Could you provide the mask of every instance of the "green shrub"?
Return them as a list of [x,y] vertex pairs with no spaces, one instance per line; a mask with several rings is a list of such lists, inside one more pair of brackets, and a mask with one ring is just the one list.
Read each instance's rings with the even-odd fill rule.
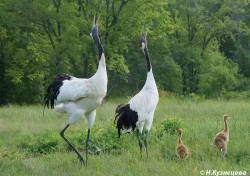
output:
[[59,142],[59,136],[58,134],[50,133],[49,132],[42,135],[29,135],[19,139],[19,141],[17,145],[18,147],[25,150],[27,154],[35,154],[33,155],[41,154],[45,154],[50,153],[54,151],[58,148]]
[[189,97],[193,100],[197,102],[200,102],[205,100],[205,96],[204,95],[200,95],[193,93],[191,93],[187,96]]
[[94,155],[97,151],[99,153],[100,151],[104,152],[113,153],[119,153],[123,150],[128,148],[130,146],[128,140],[129,140],[127,136],[119,138],[118,139],[117,129],[113,126],[109,127],[107,127],[101,128],[101,127],[91,135],[91,139],[90,148],[89,152],[93,154],[94,152]]
[[[117,132],[115,128],[113,126],[111,127],[103,127],[99,126],[101,127],[96,127],[91,130],[89,146],[89,153],[92,154],[98,154],[101,152],[115,150],[120,150],[121,148],[121,144],[120,146],[119,141],[116,132]],[[82,130],[77,130],[73,135],[72,133],[69,137],[69,139],[78,149],[85,150],[85,146],[87,134],[86,129],[83,133]]]
[[165,132],[171,135],[176,134],[177,129],[181,128],[183,123],[184,122],[180,119],[174,118],[169,118],[165,119],[163,122],[162,120],[161,128],[162,130],[160,131]]

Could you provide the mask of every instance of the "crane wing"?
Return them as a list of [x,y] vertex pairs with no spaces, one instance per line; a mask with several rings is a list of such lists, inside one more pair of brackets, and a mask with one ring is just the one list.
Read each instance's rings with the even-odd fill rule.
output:
[[70,80],[65,80],[64,79],[63,84],[60,88],[59,93],[57,97],[57,101],[59,102],[68,101],[75,101],[78,99],[87,97],[94,93],[94,87],[90,80],[88,79],[84,79],[74,78]]

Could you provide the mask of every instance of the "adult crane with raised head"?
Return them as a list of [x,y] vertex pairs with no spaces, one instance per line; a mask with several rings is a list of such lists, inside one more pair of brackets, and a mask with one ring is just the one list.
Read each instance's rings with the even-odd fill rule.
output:
[[[141,157],[142,157],[142,144],[144,140],[145,147],[147,156],[148,158],[148,134],[150,130],[153,121],[154,115],[155,110],[159,100],[159,96],[156,83],[154,77],[148,49],[147,44],[147,32],[141,36],[140,42],[140,46],[145,56],[146,61],[147,65],[147,76],[146,81],[143,87],[140,92],[135,95],[128,103],[123,105],[119,105],[116,109],[115,123],[118,130],[118,136],[121,137],[121,131],[127,132],[133,130],[137,127],[137,136],[138,138]],[[144,125],[145,127],[145,138],[142,140],[142,136]]]
[[46,94],[44,100],[44,109],[47,105],[47,107],[53,109],[54,107],[56,111],[68,114],[69,118],[68,124],[63,129],[60,133],[61,136],[75,152],[82,163],[85,164],[85,162],[82,156],[79,152],[64,135],[69,126],[75,123],[84,117],[86,121],[88,127],[88,131],[86,141],[86,165],[88,158],[88,149],[90,137],[90,130],[95,121],[96,113],[96,109],[101,103],[106,94],[107,90],[107,83],[108,83],[104,50],[99,38],[98,33],[99,33],[97,20],[94,19],[92,29],[90,34],[98,47],[99,55],[99,64],[96,73],[91,77],[87,79],[82,78],[78,78],[65,74],[61,74],[57,75],[54,81],[48,86]]

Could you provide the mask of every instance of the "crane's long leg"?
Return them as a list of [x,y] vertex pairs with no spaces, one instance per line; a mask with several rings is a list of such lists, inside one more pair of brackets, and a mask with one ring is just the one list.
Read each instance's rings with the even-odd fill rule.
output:
[[144,144],[146,149],[147,159],[148,157],[148,147],[147,143],[148,135],[148,130],[146,130],[146,135],[144,140]]
[[222,153],[221,158],[223,162],[224,160],[224,155]]
[[142,140],[141,142],[142,132],[141,134],[137,128],[137,134],[139,145],[141,157],[142,159]]
[[226,146],[224,146],[221,150],[221,158],[223,162],[225,157],[226,151]]
[[88,132],[86,142],[86,164],[87,166],[88,156],[88,149],[89,145],[90,133],[90,129],[88,129]]
[[68,123],[65,128],[60,132],[61,137],[65,140],[68,144],[75,152],[78,156],[78,158],[79,158],[81,163],[84,164],[85,164],[84,160],[80,153],[79,152],[70,142],[64,135],[64,133],[66,130],[70,125]]

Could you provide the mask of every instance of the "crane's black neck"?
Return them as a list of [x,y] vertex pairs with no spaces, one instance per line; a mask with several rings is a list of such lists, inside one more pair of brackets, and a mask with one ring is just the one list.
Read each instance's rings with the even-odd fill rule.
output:
[[99,61],[101,58],[101,56],[104,51],[102,44],[101,45],[100,38],[99,37],[94,35],[93,38],[96,43],[98,47],[99,55]]
[[149,72],[151,69],[151,64],[149,55],[148,50],[148,49],[146,46],[143,51],[144,51],[145,56],[147,64],[147,71]]

